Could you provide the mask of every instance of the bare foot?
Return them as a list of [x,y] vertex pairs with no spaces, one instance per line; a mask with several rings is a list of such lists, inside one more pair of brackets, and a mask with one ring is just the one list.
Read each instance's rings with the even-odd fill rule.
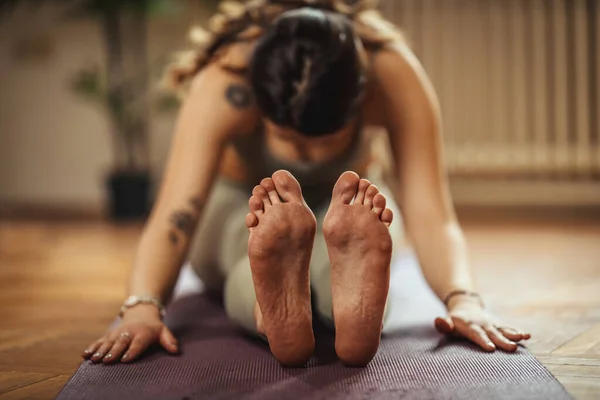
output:
[[388,230],[393,218],[392,210],[386,209],[386,199],[373,184],[352,172],[344,172],[334,187],[331,204],[324,221],[323,229],[328,248],[331,265],[331,275],[334,323],[336,327],[336,338],[335,347],[339,358],[348,366],[366,366],[372,359],[378,350],[384,313],[389,287],[392,242]]
[[312,315],[310,293],[309,267],[316,228],[316,219],[302,198],[300,186],[294,177],[287,171],[277,171],[271,178],[267,178],[254,188],[252,196],[249,201],[250,211],[245,220],[250,231],[248,247],[251,268],[257,299],[255,314],[258,330],[267,337],[272,353],[279,362],[287,366],[301,366],[306,364],[312,355],[315,344],[312,326]]

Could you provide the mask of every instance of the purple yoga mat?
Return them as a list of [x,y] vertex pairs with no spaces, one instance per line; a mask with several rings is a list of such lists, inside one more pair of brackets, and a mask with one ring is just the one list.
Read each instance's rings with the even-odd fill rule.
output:
[[181,341],[182,355],[170,356],[156,349],[135,364],[106,366],[84,362],[58,396],[59,400],[78,399],[178,399],[257,399],[473,399],[571,399],[557,380],[523,347],[513,354],[498,352],[488,354],[467,343],[447,340],[433,330],[433,318],[441,311],[438,303],[433,299],[412,262],[397,262],[393,274],[394,294],[391,305],[394,317],[373,362],[366,368],[346,368],[337,360],[333,347],[333,333],[316,324],[317,350],[307,368],[291,369],[282,368],[271,355],[264,341],[247,337],[228,321],[220,304],[200,294],[189,295],[174,302],[169,309],[167,321]]

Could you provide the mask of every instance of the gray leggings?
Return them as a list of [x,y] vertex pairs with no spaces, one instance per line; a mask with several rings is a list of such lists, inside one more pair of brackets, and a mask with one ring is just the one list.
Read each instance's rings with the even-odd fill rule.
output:
[[[207,289],[216,290],[223,290],[225,307],[229,318],[250,332],[256,333],[254,310],[256,300],[247,249],[249,234],[245,224],[245,217],[248,212],[248,202],[250,195],[243,186],[219,178],[214,186],[204,211],[202,221],[193,239],[189,260],[192,267]],[[313,210],[317,221],[317,229],[310,266],[311,290],[315,298],[316,310],[319,317],[327,324],[333,327],[332,300],[329,259],[322,228],[323,220],[330,204],[326,201],[323,205]],[[381,180],[370,176],[368,177],[388,199],[387,205],[394,213],[395,219],[390,229],[395,251],[402,240],[402,224],[399,211],[389,189]]]

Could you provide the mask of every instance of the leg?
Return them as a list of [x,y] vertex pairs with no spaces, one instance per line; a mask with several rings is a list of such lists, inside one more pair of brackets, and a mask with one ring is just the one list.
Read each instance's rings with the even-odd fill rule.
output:
[[226,312],[229,318],[244,329],[251,333],[259,333],[264,334],[263,330],[258,328],[255,314],[256,296],[253,283],[249,257],[245,256],[235,264],[227,276],[224,289],[224,304]]
[[247,211],[248,197],[250,190],[240,185],[220,178],[214,184],[202,214],[201,222],[192,240],[188,257],[193,270],[202,281],[206,289],[210,291],[220,292],[223,288],[225,278],[237,262],[247,255],[248,232],[244,220]]
[[331,204],[324,222],[323,229],[331,264],[331,278],[333,315],[336,328],[336,351],[341,360],[351,366],[363,366],[369,363],[376,353],[379,345],[389,288],[390,266],[392,250],[392,241],[388,228],[392,222],[393,214],[386,206],[386,199],[374,185],[351,172],[346,172],[340,178],[334,188]]
[[250,232],[248,247],[249,262],[258,305],[254,312],[258,330],[266,336],[273,354],[282,364],[291,366],[304,365],[312,355],[314,348],[314,337],[312,329],[312,313],[310,301],[309,267],[316,226],[315,218],[303,199],[298,182],[287,171],[277,171],[272,178],[265,179],[254,190],[249,202],[251,213],[247,215],[246,222]]

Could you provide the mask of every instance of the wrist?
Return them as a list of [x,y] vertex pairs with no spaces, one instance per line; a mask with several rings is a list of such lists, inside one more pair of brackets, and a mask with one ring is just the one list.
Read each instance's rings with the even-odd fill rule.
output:
[[129,308],[123,311],[120,316],[122,320],[135,319],[142,319],[155,318],[160,320],[161,318],[160,312],[158,308],[150,304],[136,304],[138,305]]
[[120,317],[124,317],[125,314],[135,309],[139,308],[143,306],[145,311],[149,308],[153,309],[158,315],[161,318],[165,316],[165,309],[160,300],[156,297],[144,295],[131,295],[126,299],[121,307],[119,315]]
[[459,308],[480,309],[484,309],[485,307],[482,302],[478,299],[470,296],[457,296],[450,300],[446,306],[448,311],[452,311]]
[[467,306],[472,307],[476,307],[482,309],[486,307],[480,295],[476,292],[465,290],[454,290],[449,292],[442,300],[447,309],[451,311],[452,310],[460,306],[461,307]]

